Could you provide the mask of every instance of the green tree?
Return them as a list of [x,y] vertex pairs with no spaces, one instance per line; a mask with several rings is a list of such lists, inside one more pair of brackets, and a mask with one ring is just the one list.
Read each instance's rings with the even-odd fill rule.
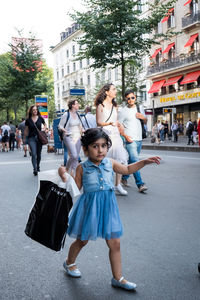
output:
[[42,92],[46,92],[46,87],[43,85],[41,85],[37,78],[38,73],[40,73],[42,69],[42,53],[41,49],[40,40],[35,39],[32,33],[30,38],[23,38],[22,33],[18,31],[19,38],[13,38],[10,44],[12,55],[13,65],[10,69],[10,73],[14,78],[13,86],[15,93],[21,101],[25,103],[26,111],[28,108],[28,101],[35,98],[33,97],[37,94],[41,94]]
[[[150,7],[149,13],[145,16],[142,15],[141,6],[141,0],[88,0],[83,1],[87,9],[87,12],[81,12],[75,11],[71,16],[75,22],[79,24],[84,34],[78,41],[81,47],[79,52],[78,59],[89,58],[93,58],[92,68],[101,68],[110,65],[114,68],[121,65],[122,95],[123,99],[125,88],[125,77],[126,67],[129,63],[140,61],[143,56],[148,53],[153,44],[158,43],[158,39],[161,35],[154,34],[154,30],[158,23],[174,4],[177,0],[170,0],[167,4],[163,4],[163,0],[156,0]],[[171,31],[162,36],[170,38],[173,34]]]

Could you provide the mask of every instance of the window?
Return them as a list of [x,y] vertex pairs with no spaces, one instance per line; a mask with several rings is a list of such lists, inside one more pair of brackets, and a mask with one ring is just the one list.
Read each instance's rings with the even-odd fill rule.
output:
[[169,93],[173,93],[176,92],[175,86],[173,85],[169,85]]
[[57,71],[57,80],[59,80],[59,71]]
[[156,33],[159,34],[163,33],[162,32],[162,25],[161,20],[157,25]]
[[161,50],[156,56],[156,63],[159,64],[160,64],[160,63],[162,59],[162,55]]
[[64,84],[62,87],[63,92],[65,89]]
[[119,80],[119,77],[118,74],[119,76],[118,71],[118,67],[116,67],[115,70],[115,81]]
[[165,95],[166,93],[166,87],[162,86],[161,89],[161,95]]
[[170,61],[174,61],[173,60],[175,57],[175,45],[169,50],[168,54],[168,58]]
[[80,85],[83,86],[83,78],[80,78]]
[[70,83],[68,83],[68,89],[70,89]]
[[60,89],[58,85],[57,87],[57,95],[59,98],[60,94]]
[[90,59],[88,57],[87,61],[87,65],[91,64],[90,63]]
[[199,44],[199,37],[197,37],[192,45],[190,49],[190,52],[195,54],[199,53],[199,47],[200,49]]
[[82,60],[80,60],[80,69],[82,69]]
[[198,13],[198,0],[192,0],[190,4],[190,11],[192,15],[194,15]]
[[174,9],[170,14],[170,15],[167,21],[168,25],[168,29],[169,28],[175,27],[175,22]]
[[87,78],[87,84],[90,85],[90,75],[88,75]]
[[69,55],[69,50],[67,48],[66,52],[66,56],[68,59]]
[[105,80],[105,71],[102,71],[101,76],[101,80],[104,84]]
[[67,69],[67,74],[71,73],[70,72],[70,66],[68,64]]
[[73,66],[73,71],[76,71],[76,63],[74,61]]
[[73,45],[72,48],[72,54],[75,54],[75,45]]
[[109,67],[108,72],[108,80],[110,83],[112,79],[111,76],[111,69]]
[[64,68],[62,68],[62,77],[64,77]]

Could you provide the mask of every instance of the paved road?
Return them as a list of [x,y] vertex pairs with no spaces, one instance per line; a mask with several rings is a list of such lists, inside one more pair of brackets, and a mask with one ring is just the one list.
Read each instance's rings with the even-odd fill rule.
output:
[[[11,153],[0,153],[0,300],[36,300],[47,299],[62,300],[69,299],[76,300],[80,299],[91,300],[103,299],[168,300],[189,300],[200,299],[200,276],[197,271],[197,264],[200,260],[200,200],[199,193],[200,157],[199,153],[170,152],[147,150],[143,150],[141,158],[151,155],[161,155],[163,159],[160,166],[148,166],[141,172],[149,189],[147,194],[139,194],[131,178],[132,187],[128,189],[129,197],[117,197],[121,216],[124,227],[124,234],[121,240],[121,245],[123,265],[123,273],[127,279],[132,280],[139,285],[136,294],[112,288],[110,284],[111,275],[108,257],[108,251],[104,241],[90,242],[80,255],[78,259],[78,265],[84,276],[80,279],[72,279],[65,275],[62,265],[71,241],[68,237],[64,250],[60,252],[54,252],[38,244],[25,236],[24,230],[30,209],[34,201],[34,196],[37,191],[37,178],[33,176],[29,158],[24,158],[21,151],[15,151]],[[43,153],[42,170],[54,169],[58,167],[62,161],[61,155]]]

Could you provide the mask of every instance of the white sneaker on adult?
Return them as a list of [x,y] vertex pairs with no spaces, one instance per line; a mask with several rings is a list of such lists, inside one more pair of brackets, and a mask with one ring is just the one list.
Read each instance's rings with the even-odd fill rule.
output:
[[124,195],[124,196],[128,194],[129,193],[125,190],[123,188],[120,183],[119,185],[115,186],[115,191],[119,193],[120,195]]

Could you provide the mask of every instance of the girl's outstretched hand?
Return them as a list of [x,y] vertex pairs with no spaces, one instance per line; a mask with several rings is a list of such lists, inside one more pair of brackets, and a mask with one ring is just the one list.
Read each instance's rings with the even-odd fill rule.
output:
[[149,164],[155,163],[159,165],[160,163],[161,158],[157,156],[153,157],[151,157],[147,159],[145,159],[145,163],[146,165]]

